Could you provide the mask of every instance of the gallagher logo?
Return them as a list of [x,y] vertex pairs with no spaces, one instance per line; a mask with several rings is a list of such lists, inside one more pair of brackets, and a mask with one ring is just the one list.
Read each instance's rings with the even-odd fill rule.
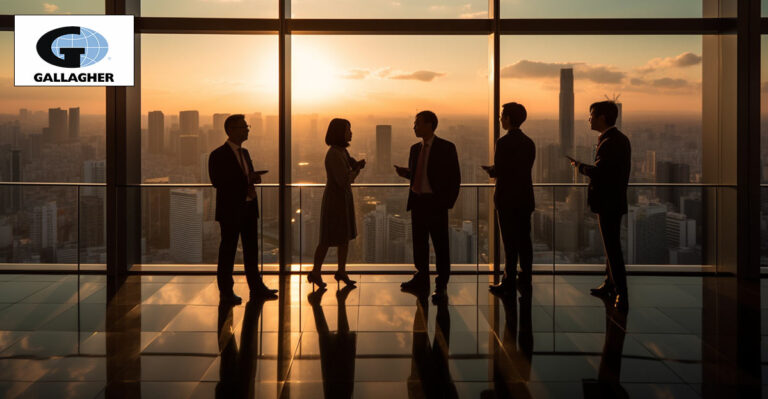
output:
[[72,68],[78,68],[92,65],[102,60],[107,54],[109,47],[105,37],[93,30],[87,28],[75,26],[67,26],[52,30],[42,35],[37,42],[36,49],[39,56],[46,62],[57,67]]

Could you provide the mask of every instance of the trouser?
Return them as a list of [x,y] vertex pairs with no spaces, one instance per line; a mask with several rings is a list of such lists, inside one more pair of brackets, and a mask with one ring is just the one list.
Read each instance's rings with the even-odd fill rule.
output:
[[431,237],[436,256],[436,267],[438,275],[435,285],[446,286],[450,276],[450,257],[449,238],[448,209],[437,201],[432,194],[423,194],[415,196],[411,211],[413,248],[414,263],[418,274],[429,275],[429,238]]
[[598,222],[605,251],[606,261],[606,281],[615,288],[617,294],[627,296],[627,290],[626,267],[624,262],[620,239],[620,231],[622,214],[598,214]]
[[232,275],[237,248],[238,238],[242,239],[244,267],[247,282],[250,290],[254,290],[263,285],[262,279],[258,267],[258,258],[259,254],[258,247],[257,209],[255,205],[246,206],[245,216],[236,221],[220,222],[221,234],[221,240],[219,249],[217,271],[217,283],[221,295],[232,295],[234,282]]
[[531,228],[531,212],[527,211],[511,210],[497,210],[499,225],[503,241],[506,259],[505,270],[503,279],[515,278],[517,270],[517,264],[519,259],[521,272],[526,275],[530,276],[532,272],[533,252],[530,234]]

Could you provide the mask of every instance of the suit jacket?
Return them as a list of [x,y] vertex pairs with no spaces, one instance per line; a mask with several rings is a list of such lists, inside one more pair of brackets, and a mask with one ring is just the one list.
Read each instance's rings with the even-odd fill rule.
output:
[[[258,199],[254,197],[253,201],[246,201],[248,190],[249,182],[237,160],[236,154],[226,142],[210,153],[208,166],[210,179],[212,184],[216,189],[216,200],[215,221],[234,223],[239,221],[246,216],[246,206],[252,207],[250,214],[258,218]],[[254,170],[249,152],[243,147],[242,153],[250,174]]]
[[602,214],[626,214],[628,210],[627,197],[627,190],[631,165],[631,147],[629,139],[615,127],[600,135],[595,157],[595,165],[580,164],[579,172],[591,178],[588,188],[588,203],[592,212]]
[[[427,177],[433,193],[438,202],[446,207],[446,209],[451,209],[454,205],[458,197],[461,183],[459,163],[455,145],[451,142],[435,136],[429,154],[427,169]],[[411,147],[408,166],[409,170],[407,177],[410,181],[411,188],[414,183],[414,177],[419,154],[423,145],[423,141],[415,144]],[[414,199],[414,192],[410,190],[406,209],[411,211]]]
[[534,194],[531,173],[535,157],[535,143],[519,129],[513,129],[497,140],[494,158],[494,164],[490,171],[490,176],[496,179],[494,198],[495,205],[498,210],[513,210],[527,212],[532,212],[535,208]]

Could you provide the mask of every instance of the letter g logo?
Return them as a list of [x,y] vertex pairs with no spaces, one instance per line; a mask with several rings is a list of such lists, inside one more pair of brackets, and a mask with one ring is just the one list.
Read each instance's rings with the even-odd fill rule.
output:
[[92,30],[75,26],[68,26],[52,30],[41,36],[36,45],[37,52],[42,59],[52,65],[67,68],[77,68],[92,65],[104,58],[108,50],[107,41],[102,35]]

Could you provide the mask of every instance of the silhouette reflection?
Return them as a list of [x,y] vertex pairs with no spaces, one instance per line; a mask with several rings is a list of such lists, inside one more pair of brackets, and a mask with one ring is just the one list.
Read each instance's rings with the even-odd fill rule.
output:
[[220,369],[219,381],[216,387],[216,398],[255,398],[254,388],[257,369],[258,331],[258,322],[264,303],[263,299],[250,300],[246,305],[240,342],[240,351],[238,349],[233,330],[233,305],[229,303],[220,303],[218,310],[218,343],[220,352]]
[[437,307],[436,324],[433,344],[429,344],[428,319],[428,294],[424,292],[417,294],[416,304],[417,308],[414,317],[413,328],[412,361],[411,374],[408,379],[407,386],[409,398],[458,398],[458,393],[450,372],[448,361],[450,338],[450,314],[448,308],[448,296],[435,297],[434,302]]
[[626,330],[628,311],[627,309],[621,310],[615,309],[610,301],[606,300],[604,301],[606,313],[605,317],[606,323],[604,345],[597,380],[591,379],[583,381],[583,390],[585,399],[612,398],[629,398],[627,391],[620,385],[621,363]]
[[532,287],[530,282],[518,282],[520,297],[518,314],[518,304],[514,294],[500,296],[505,316],[505,323],[500,346],[498,341],[494,340],[492,348],[493,370],[493,390],[483,392],[482,398],[532,398],[528,385],[530,378],[533,349],[532,314]]
[[316,329],[318,336],[324,396],[326,398],[351,398],[353,395],[357,333],[350,331],[345,302],[350,292],[357,287],[353,285],[347,285],[336,293],[338,313],[337,318],[337,332],[331,332],[320,304],[323,295],[327,290],[322,288],[309,294],[307,298],[312,308]]

